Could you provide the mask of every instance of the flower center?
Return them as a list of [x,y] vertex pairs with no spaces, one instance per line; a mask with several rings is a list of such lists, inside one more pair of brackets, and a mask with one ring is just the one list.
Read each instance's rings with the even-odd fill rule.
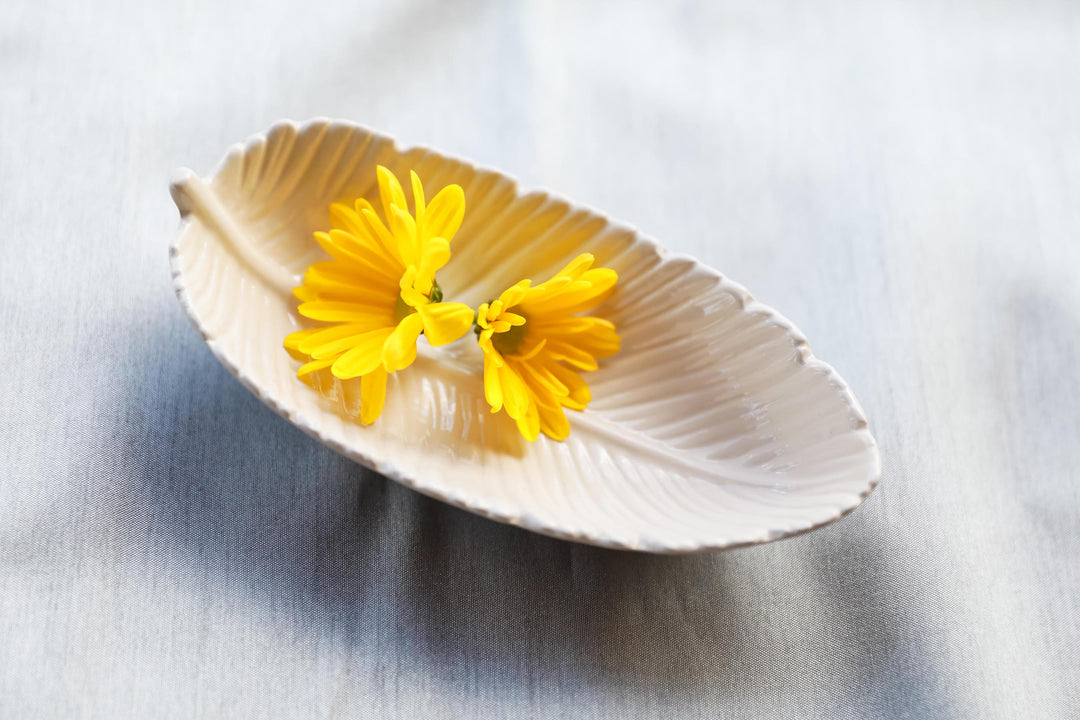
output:
[[492,335],[492,345],[501,355],[511,355],[516,353],[522,344],[527,334],[526,328],[528,324],[526,320],[525,324],[510,327],[506,332],[497,332]]
[[[394,313],[395,322],[399,322],[409,315],[415,312],[415,308],[406,302],[399,292],[395,306]],[[437,282],[433,278],[431,294],[428,296],[429,302],[434,303],[441,302],[443,298],[443,291]]]

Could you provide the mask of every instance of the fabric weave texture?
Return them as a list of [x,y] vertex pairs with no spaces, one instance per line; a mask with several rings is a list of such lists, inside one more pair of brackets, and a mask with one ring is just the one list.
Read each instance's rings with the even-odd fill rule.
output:
[[[354,2],[317,7],[285,2],[62,3],[12,0],[0,4],[0,664],[0,718],[901,718],[1063,718],[1080,716],[1080,282],[1080,4],[1050,0],[952,3],[831,0],[822,3]],[[883,452],[883,483],[857,512],[825,529],[786,541],[722,554],[665,558],[572,545],[487,521],[417,495],[338,456],[277,417],[220,367],[184,318],[171,289],[166,250],[179,222],[166,185],[176,165],[207,174],[229,146],[282,118],[342,117],[494,167],[602,210],[719,269],[792,319],[853,387]]]

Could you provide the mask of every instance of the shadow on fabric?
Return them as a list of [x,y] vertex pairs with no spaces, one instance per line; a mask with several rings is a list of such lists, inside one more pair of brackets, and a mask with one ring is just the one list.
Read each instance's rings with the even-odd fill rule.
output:
[[[227,589],[251,600],[242,610],[252,624],[269,623],[295,642],[345,651],[357,673],[386,666],[401,682],[437,680],[463,693],[563,698],[592,689],[618,686],[647,702],[676,702],[681,693],[696,699],[787,696],[790,701],[814,688],[799,684],[798,672],[843,676],[864,659],[842,648],[833,665],[810,667],[817,652],[836,655],[836,648],[817,648],[812,625],[802,627],[803,614],[831,611],[808,604],[809,590],[838,578],[790,577],[829,563],[809,543],[810,557],[763,548],[689,557],[663,557],[601,549],[548,538],[471,515],[401,487],[321,446],[264,406],[221,367],[193,332],[178,322],[165,323],[119,367],[130,390],[122,443],[132,479],[113,490],[130,515],[139,552],[165,554],[173,564],[186,564],[208,598]],[[866,628],[840,629],[846,639],[863,630],[877,632],[884,646],[901,644],[895,615],[885,623],[874,607],[854,619]],[[874,593],[889,604],[888,586]],[[849,578],[845,593],[860,593]]]

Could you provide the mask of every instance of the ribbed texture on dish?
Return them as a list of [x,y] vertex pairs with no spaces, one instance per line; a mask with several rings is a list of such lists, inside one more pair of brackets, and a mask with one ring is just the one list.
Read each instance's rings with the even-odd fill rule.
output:
[[[392,139],[352,124],[319,119],[299,125],[285,121],[233,149],[206,181],[180,170],[171,188],[184,220],[170,254],[176,290],[187,315],[223,364],[266,403],[308,433],[359,462],[426,494],[485,516],[551,535],[604,546],[659,552],[690,552],[773,540],[820,526],[854,509],[875,486],[881,469],[878,452],[858,404],[834,369],[812,357],[803,335],[775,311],[753,300],[745,290],[689,257],[670,254],[631,228],[544,191],[522,192],[508,176],[421,148],[399,149]],[[359,381],[337,381],[324,370],[310,386],[295,378],[296,364],[281,347],[285,335],[302,325],[289,290],[310,263],[325,258],[311,232],[327,228],[330,203],[377,195],[375,165],[385,164],[402,178],[415,168],[429,192],[456,182],[466,191],[466,219],[453,244],[453,259],[438,275],[447,299],[478,305],[524,277],[540,280],[582,251],[620,274],[617,292],[594,313],[612,319],[623,338],[622,351],[586,377],[595,398],[585,413],[568,412],[572,433],[566,442],[525,442],[505,414],[491,415],[483,399],[480,355],[471,334],[454,346],[431,350],[423,340],[416,365],[390,379],[384,415],[371,427],[359,424]]]

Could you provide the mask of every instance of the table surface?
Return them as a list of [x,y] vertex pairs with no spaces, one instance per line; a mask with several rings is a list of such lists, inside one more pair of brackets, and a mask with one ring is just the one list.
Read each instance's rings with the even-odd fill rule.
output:
[[[315,4],[287,2],[56,3],[15,0],[0,4],[0,433],[0,716],[15,718],[367,717],[538,718],[1076,717],[1080,660],[1080,5],[1071,1],[596,3],[591,2]],[[311,440],[261,404],[220,366],[185,320],[171,290],[166,251],[178,221],[166,184],[176,165],[208,173],[228,146],[284,117],[338,116],[476,160],[606,211],[717,268],[793,319],[859,396],[882,449],[883,484],[854,515],[815,533],[758,548],[678,558],[606,551],[545,538],[453,510],[364,470]]]

